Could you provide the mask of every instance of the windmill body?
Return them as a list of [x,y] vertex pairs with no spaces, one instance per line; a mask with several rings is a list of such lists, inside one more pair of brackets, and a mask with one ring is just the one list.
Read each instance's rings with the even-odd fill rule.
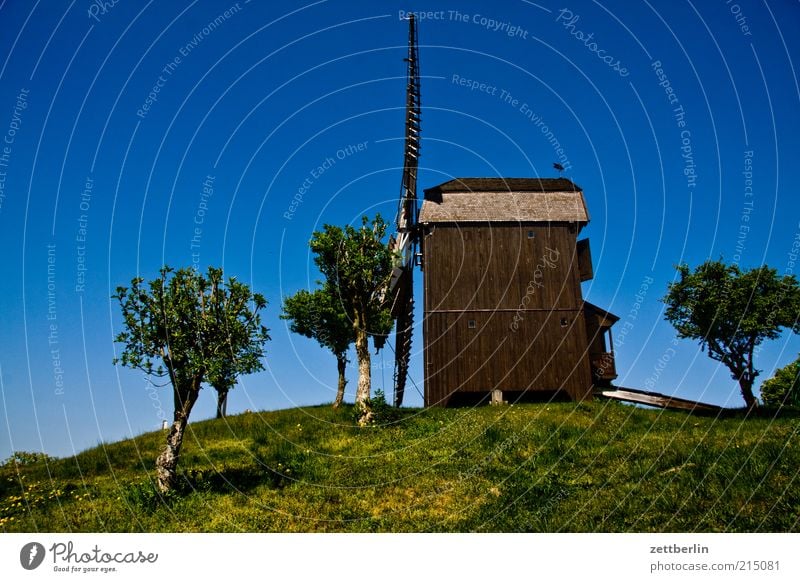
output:
[[591,397],[593,386],[606,384],[616,377],[609,329],[619,318],[583,300],[580,283],[593,277],[588,240],[578,241],[579,232],[590,221],[582,190],[568,179],[540,179],[466,178],[453,180],[427,190],[419,217],[424,276],[424,335],[425,406],[465,404],[482,401],[498,390],[506,400],[548,398],[558,394],[577,400]]
[[416,23],[413,14],[409,18],[404,165],[393,246],[397,258],[393,275],[384,293],[395,321],[395,406],[402,404],[408,372],[414,316],[413,274],[419,245],[424,279],[424,399],[426,407],[478,402],[493,394],[493,400],[542,398],[560,394],[576,400],[591,398],[593,386],[606,387],[616,376],[610,331],[618,317],[582,299],[581,282],[594,277],[588,239],[578,240],[579,231],[590,221],[582,189],[565,178],[458,178],[426,190],[421,210],[417,211],[417,173],[420,150],[420,86]]

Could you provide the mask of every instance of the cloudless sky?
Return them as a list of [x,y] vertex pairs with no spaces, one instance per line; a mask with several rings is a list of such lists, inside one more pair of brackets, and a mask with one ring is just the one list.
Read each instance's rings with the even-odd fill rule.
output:
[[[696,263],[721,256],[746,268],[767,263],[783,273],[792,268],[790,252],[800,233],[800,94],[796,66],[800,61],[800,4],[796,1],[504,1],[356,2],[351,0],[140,2],[42,2],[0,1],[0,302],[0,458],[22,449],[61,455],[156,428],[172,414],[170,389],[153,387],[141,373],[112,365],[121,321],[113,290],[137,275],[152,278],[161,266],[219,265],[269,298],[264,320],[272,332],[264,372],[243,378],[230,397],[229,413],[330,402],[335,394],[336,360],[312,341],[292,335],[278,317],[283,296],[313,285],[318,276],[306,246],[311,233],[325,223],[344,224],[378,212],[393,220],[400,186],[407,28],[400,11],[431,11],[419,25],[423,113],[420,189],[465,176],[554,177],[555,139],[563,149],[565,175],[583,187],[588,204],[595,278],[583,285],[587,299],[623,317],[615,329],[618,383],[735,407],[743,403],[731,375],[688,340],[677,341],[659,302],[678,262]],[[757,355],[763,379],[798,356],[800,341],[787,333]],[[422,405],[421,312],[419,308],[407,405]],[[374,387],[392,391],[392,352],[388,349],[374,359]],[[204,388],[192,419],[214,416],[215,393]],[[357,372],[351,365],[348,399],[352,400]]]

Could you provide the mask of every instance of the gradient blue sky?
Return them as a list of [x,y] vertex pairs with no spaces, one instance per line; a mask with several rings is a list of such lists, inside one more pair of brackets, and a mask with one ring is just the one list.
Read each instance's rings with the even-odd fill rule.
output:
[[[366,213],[394,217],[400,179],[407,24],[399,18],[401,9],[434,11],[420,23],[423,117],[422,189],[457,176],[553,177],[554,147],[541,128],[544,123],[564,149],[568,176],[584,188],[592,220],[585,232],[592,240],[596,279],[584,284],[585,297],[623,317],[616,330],[619,383],[727,405],[742,403],[734,380],[691,341],[677,342],[659,301],[679,262],[721,257],[747,267],[768,263],[785,273],[800,230],[800,102],[796,65],[800,60],[800,4],[796,1],[650,1],[362,2],[335,0],[312,2],[119,2],[101,9],[97,3],[6,0],[0,3],[0,243],[4,269],[0,282],[0,458],[15,450],[42,450],[58,456],[155,428],[172,413],[169,389],[149,387],[142,374],[112,365],[121,318],[110,294],[136,274],[151,278],[161,266],[220,265],[267,296],[266,324],[272,330],[265,372],[244,378],[230,396],[229,412],[331,402],[335,389],[335,360],[313,342],[290,334],[278,316],[282,296],[313,284],[317,274],[306,247],[310,234],[324,223],[347,223]],[[788,334],[764,347],[756,362],[764,377],[796,357],[800,341]],[[391,392],[391,351],[375,358],[374,385]],[[214,393],[204,390],[192,418],[213,416]],[[417,332],[411,378],[421,390],[421,336]],[[409,406],[422,404],[413,384],[406,393]],[[745,170],[752,170],[752,196],[747,189]],[[48,288],[48,260],[54,261],[52,285]],[[460,78],[486,85],[472,91]],[[357,373],[351,366],[350,398]]]

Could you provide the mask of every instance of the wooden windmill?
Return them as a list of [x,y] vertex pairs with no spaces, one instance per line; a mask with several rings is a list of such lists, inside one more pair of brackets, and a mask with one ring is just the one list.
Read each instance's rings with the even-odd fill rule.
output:
[[416,21],[412,14],[409,19],[404,165],[395,234],[390,241],[398,258],[386,293],[396,325],[394,404],[402,404],[408,373],[413,323],[413,270],[418,261],[424,273],[424,398],[426,406],[468,403],[489,400],[547,398],[560,394],[575,400],[591,398],[593,387],[608,387],[616,375],[610,332],[618,317],[582,299],[581,283],[594,277],[588,239],[577,240],[582,229],[590,222],[582,189],[567,178],[457,178],[426,190],[422,207],[417,207],[417,173],[420,150],[420,84]]

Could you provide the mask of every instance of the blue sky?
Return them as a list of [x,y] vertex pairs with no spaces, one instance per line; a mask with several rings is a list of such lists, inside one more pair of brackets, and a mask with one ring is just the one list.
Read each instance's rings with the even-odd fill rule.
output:
[[[766,263],[783,272],[793,268],[790,254],[799,234],[800,91],[795,66],[800,60],[800,5],[793,1],[739,1],[469,2],[207,2],[35,2],[5,0],[0,5],[0,227],[4,272],[0,282],[1,457],[15,450],[42,450],[58,456],[155,428],[172,413],[169,389],[151,387],[140,373],[112,366],[121,319],[110,294],[137,274],[151,278],[161,266],[220,265],[269,298],[265,319],[271,333],[265,372],[244,378],[230,396],[229,412],[331,402],[337,377],[334,358],[311,341],[292,336],[278,317],[282,296],[312,285],[317,275],[306,245],[311,233],[325,223],[344,224],[376,211],[393,218],[400,184],[407,28],[400,11],[427,11],[420,24],[423,118],[420,187],[426,188],[456,176],[553,177],[552,162],[567,161],[565,174],[584,188],[592,220],[584,234],[591,237],[596,279],[584,284],[585,297],[623,317],[616,330],[619,383],[721,404],[741,405],[735,381],[691,341],[677,341],[659,302],[678,262],[721,257],[747,268]],[[765,377],[798,355],[800,340],[788,334],[765,346],[756,360]],[[374,387],[391,392],[391,351],[375,358]],[[213,416],[214,393],[204,390],[192,418]],[[417,333],[411,377],[421,391],[421,332]],[[422,404],[413,384],[407,391],[408,405]],[[351,400],[357,371],[351,366],[348,396]]]

